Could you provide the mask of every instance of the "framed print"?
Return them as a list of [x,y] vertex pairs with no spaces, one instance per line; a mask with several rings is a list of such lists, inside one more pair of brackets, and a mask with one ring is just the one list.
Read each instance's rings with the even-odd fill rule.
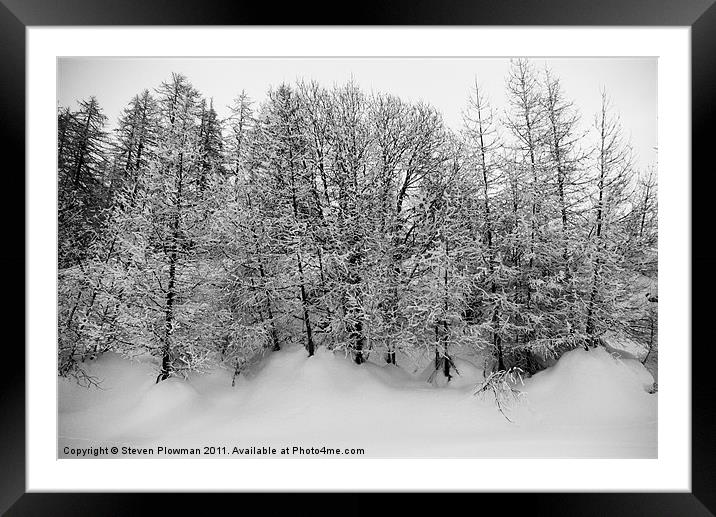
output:
[[[708,186],[693,190],[691,168],[704,168],[713,124],[713,35],[716,12],[707,2],[578,10],[578,5],[429,6],[357,8],[351,27],[290,10],[273,13],[209,3],[171,8],[149,1],[140,8],[84,2],[62,5],[5,1],[2,9],[4,145],[25,174],[26,348],[9,347],[2,465],[9,471],[1,501],[10,514],[42,513],[47,504],[71,514],[88,503],[98,514],[126,507],[129,496],[105,492],[468,492],[531,492],[514,504],[539,512],[706,515],[714,508],[710,348],[692,336],[692,322],[705,322],[708,301],[692,297],[692,266],[707,265],[708,207]],[[708,294],[709,272],[703,266],[698,284]]]

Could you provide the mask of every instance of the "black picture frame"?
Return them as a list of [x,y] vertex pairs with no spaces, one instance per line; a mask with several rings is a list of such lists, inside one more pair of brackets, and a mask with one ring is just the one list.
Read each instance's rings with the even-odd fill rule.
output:
[[[692,489],[691,493],[595,494],[469,494],[461,503],[456,495],[432,497],[417,493],[401,504],[401,512],[434,509],[450,512],[464,502],[482,512],[488,503],[504,507],[505,511],[533,515],[714,515],[716,511],[716,440],[716,406],[712,397],[714,354],[707,327],[714,284],[715,255],[710,253],[714,175],[711,155],[716,136],[716,10],[713,0],[531,0],[473,0],[469,2],[413,0],[343,6],[345,14],[339,15],[338,5],[307,5],[301,2],[280,6],[272,2],[222,2],[218,0],[124,0],[0,0],[0,143],[6,199],[16,199],[23,207],[4,202],[6,229],[21,232],[22,245],[5,240],[5,252],[0,259],[6,278],[19,278],[18,271],[25,270],[25,227],[17,224],[19,210],[24,215],[25,125],[25,30],[27,26],[138,25],[476,25],[679,26],[691,26],[692,120],[692,187],[692,275],[699,270],[698,289],[692,289]],[[188,495],[174,494],[170,497],[146,494],[25,493],[25,353],[18,340],[6,337],[0,360],[5,365],[0,376],[0,511],[12,515],[122,515],[132,513],[157,513],[168,515],[189,508]],[[351,501],[330,502],[336,495],[314,493],[309,504],[313,511],[341,508],[363,514],[381,507],[381,503],[366,503],[363,494],[350,494]],[[212,508],[219,501],[240,512],[257,503],[253,494],[212,495]],[[25,292],[12,297],[15,311],[24,313],[5,321],[8,330],[12,321],[24,320]]]

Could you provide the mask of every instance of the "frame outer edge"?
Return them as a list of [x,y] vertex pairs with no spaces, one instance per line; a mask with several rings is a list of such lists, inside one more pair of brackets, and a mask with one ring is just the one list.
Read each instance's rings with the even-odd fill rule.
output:
[[[714,217],[711,209],[715,190],[713,150],[716,133],[716,4],[713,4],[693,25],[691,30],[692,130],[692,342],[692,492],[713,513],[716,509],[716,432],[716,405],[713,399],[713,388],[708,389],[706,384],[713,375],[713,366],[716,360],[712,340],[706,327],[711,317],[712,295],[716,289],[713,272],[716,268],[716,257],[711,249]],[[693,279],[698,270],[699,287],[695,290]],[[695,189],[694,180],[698,178],[699,187]]]
[[[0,267],[6,274],[6,279],[23,284],[26,277],[25,256],[25,85],[25,26],[9,9],[0,4],[0,62],[2,66],[0,77],[0,153],[3,157],[2,174],[4,189],[9,194],[0,205],[5,211],[3,233],[17,232],[22,246],[11,246],[10,239],[4,240],[4,252],[0,257]],[[9,324],[5,328],[21,331],[8,333],[14,337],[6,339],[2,347],[2,362],[5,366],[0,377],[0,470],[3,474],[0,483],[0,514],[9,507],[25,490],[26,459],[25,454],[25,301],[24,284],[11,299],[8,295],[6,307],[12,307],[13,315],[2,319]],[[18,332],[22,338],[22,347],[17,340]],[[22,215],[22,224],[17,220]]]

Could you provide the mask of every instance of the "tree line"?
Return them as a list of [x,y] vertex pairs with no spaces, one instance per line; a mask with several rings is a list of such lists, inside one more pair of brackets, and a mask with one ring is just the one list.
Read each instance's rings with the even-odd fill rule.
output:
[[238,373],[259,354],[300,342],[310,357],[318,347],[345,351],[360,365],[372,355],[396,366],[400,354],[428,350],[438,372],[450,379],[454,373],[453,350],[468,346],[484,352],[494,372],[518,366],[529,373],[542,368],[545,360],[575,347],[594,348],[608,331],[629,337],[656,350],[656,296],[642,293],[643,279],[656,279],[657,187],[655,170],[637,171],[630,146],[606,93],[588,131],[556,75],[522,59],[512,61],[505,85],[509,106],[496,113],[478,82],[468,87],[461,128],[447,128],[438,109],[425,102],[409,102],[388,93],[365,93],[355,81],[331,87],[304,81],[272,87],[259,105],[241,91],[224,119],[183,74],[174,74],[153,91],[145,90],[132,98],[111,132],[95,97],[58,109],[58,149],[59,373],[87,380],[81,361],[109,350],[130,356],[150,353],[158,358],[158,381],[220,363]]

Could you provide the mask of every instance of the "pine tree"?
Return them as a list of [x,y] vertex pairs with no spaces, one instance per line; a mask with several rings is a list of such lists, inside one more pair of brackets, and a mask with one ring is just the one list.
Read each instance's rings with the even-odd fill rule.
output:
[[545,285],[544,274],[548,272],[548,257],[551,246],[546,240],[545,230],[547,221],[546,205],[548,204],[550,191],[546,188],[544,131],[546,119],[543,107],[543,92],[533,65],[526,59],[512,60],[506,85],[510,109],[505,122],[511,136],[510,162],[506,164],[511,185],[513,232],[510,238],[513,249],[513,269],[519,274],[513,287],[511,323],[515,333],[512,352],[518,362],[531,362],[532,347],[543,344],[546,321],[540,316],[544,310],[543,303],[549,299],[544,292],[551,290],[551,284]]
[[227,168],[238,178],[245,173],[242,168],[247,160],[247,155],[250,145],[248,141],[250,131],[252,130],[254,122],[253,115],[252,102],[243,89],[240,94],[235,98],[229,109],[231,113],[227,121],[229,132],[229,136],[224,147],[227,156],[226,158]]
[[[450,158],[446,159],[439,174],[426,176],[422,187],[426,219],[421,231],[427,237],[423,252],[419,259],[425,262],[431,272],[422,279],[419,297],[415,302],[416,316],[430,326],[434,332],[435,370],[432,379],[440,372],[450,382],[453,371],[459,373],[450,350],[454,346],[472,342],[476,337],[467,329],[465,314],[475,285],[476,271],[474,266],[485,252],[480,241],[475,241],[472,204],[464,202],[464,196],[477,194],[474,179],[466,167],[461,144],[457,137],[451,135],[442,151]],[[487,269],[482,267],[483,277]]]
[[531,281],[540,274],[534,269],[541,267],[542,250],[540,244],[543,221],[542,211],[544,196],[542,189],[544,184],[543,165],[543,145],[542,136],[545,119],[539,82],[531,63],[526,58],[512,61],[507,83],[508,100],[512,109],[506,121],[514,140],[517,161],[512,165],[523,172],[527,186],[522,188],[527,192],[529,199],[529,210],[526,216],[527,226],[526,231],[528,235],[525,252],[527,263],[524,282],[525,309],[530,310],[533,285]]
[[[368,340],[367,290],[366,275],[368,238],[371,233],[372,219],[369,215],[373,200],[373,189],[368,168],[368,157],[370,141],[370,130],[367,120],[368,100],[353,81],[344,86],[335,88],[323,98],[327,109],[323,118],[319,111],[310,117],[315,153],[316,172],[314,184],[324,186],[324,198],[328,199],[330,209],[324,241],[330,242],[330,250],[327,263],[331,285],[336,292],[331,313],[338,316],[338,328],[342,329],[344,346],[351,352],[357,364],[362,364],[368,356],[367,348],[372,345]],[[316,98],[315,92],[307,99]],[[330,128],[320,129],[330,123]],[[322,197],[317,195],[317,204]]]
[[584,201],[586,197],[584,171],[585,155],[579,147],[584,135],[579,128],[580,118],[572,102],[567,99],[558,78],[547,69],[544,73],[544,94],[542,102],[545,115],[544,140],[547,147],[545,187],[552,193],[548,198],[552,206],[547,207],[550,222],[547,231],[547,239],[554,244],[552,254],[548,247],[545,254],[546,270],[545,276],[553,288],[546,293],[552,316],[540,346],[542,356],[558,355],[576,345],[579,340],[576,319],[578,297],[574,275],[581,269],[583,257],[578,243],[581,237],[579,221],[583,216]]
[[626,290],[621,247],[626,238],[623,224],[628,206],[629,190],[633,173],[631,149],[623,140],[621,125],[618,118],[611,113],[611,106],[607,94],[603,90],[600,114],[595,117],[595,127],[598,138],[594,180],[596,184],[592,205],[593,225],[589,240],[589,247],[591,267],[585,322],[586,346],[596,346],[600,334],[613,323],[617,323],[621,316],[615,303],[619,295]]
[[107,195],[105,181],[108,158],[105,127],[106,119],[96,99],[92,98],[79,102],[80,110],[74,113],[64,108],[58,115],[58,209],[59,247],[58,251],[60,267],[75,265],[85,257],[85,252],[102,232]]
[[[497,199],[504,187],[504,181],[500,153],[502,146],[495,125],[494,116],[486,98],[482,93],[476,78],[473,93],[469,99],[468,108],[463,115],[467,145],[469,149],[470,165],[474,171],[473,182],[477,188],[475,194],[479,201],[481,210],[475,212],[472,218],[479,219],[474,239],[476,243],[484,243],[486,250],[482,270],[487,272],[482,276],[479,269],[472,274],[484,277],[473,293],[467,316],[471,318],[484,314],[488,315],[491,336],[489,340],[499,370],[505,370],[504,345],[510,337],[503,335],[501,319],[504,312],[501,308],[503,297],[499,294],[505,291],[501,279],[504,273],[500,265],[500,257],[498,235],[499,216]],[[479,307],[486,304],[487,308]]]
[[[160,369],[157,382],[199,367],[206,361],[216,336],[216,330],[212,328],[211,307],[203,298],[201,290],[210,275],[205,264],[211,246],[210,235],[206,230],[210,202],[202,193],[207,172],[203,168],[200,136],[201,106],[198,93],[183,75],[173,74],[170,80],[161,84],[156,93],[159,122],[156,131],[156,148],[145,169],[138,172],[140,199],[119,201],[114,219],[121,253],[116,272],[123,278],[125,295],[122,301],[124,341],[146,349],[160,357]],[[125,191],[125,196],[133,196],[133,191]]]
[[270,199],[261,200],[267,203],[259,209],[270,221],[280,235],[279,249],[294,272],[289,281],[294,287],[298,300],[300,319],[302,323],[305,347],[310,357],[315,353],[315,345],[311,315],[312,295],[313,290],[310,235],[307,229],[317,216],[313,201],[311,181],[305,162],[305,136],[299,132],[299,103],[295,92],[289,85],[281,85],[275,90],[270,91],[268,100],[262,108],[257,121],[257,138],[252,151],[252,181],[260,182],[275,195]]
[[158,116],[158,109],[156,101],[147,89],[140,94],[135,95],[120,116],[115,133],[115,160],[117,175],[115,180],[121,188],[127,189],[131,192],[130,199],[136,197],[139,184],[139,173],[147,168],[150,161],[153,157],[157,142]]
[[80,110],[74,113],[68,108],[60,109],[58,115],[58,287],[59,294],[58,321],[59,375],[74,375],[80,382],[93,384],[92,378],[86,375],[80,364],[87,355],[111,346],[114,336],[110,324],[113,318],[114,304],[108,298],[114,287],[114,279],[100,275],[100,266],[111,258],[113,253],[112,236],[108,229],[111,214],[108,178],[109,151],[104,127],[106,119],[95,97],[80,102]]
[[208,108],[206,105],[206,100],[202,99],[201,104],[200,113],[199,136],[198,136],[201,159],[201,174],[199,178],[200,188],[206,190],[211,177],[220,174],[225,174],[224,159],[224,144],[222,132],[222,124],[213,106],[213,100],[210,100]]

